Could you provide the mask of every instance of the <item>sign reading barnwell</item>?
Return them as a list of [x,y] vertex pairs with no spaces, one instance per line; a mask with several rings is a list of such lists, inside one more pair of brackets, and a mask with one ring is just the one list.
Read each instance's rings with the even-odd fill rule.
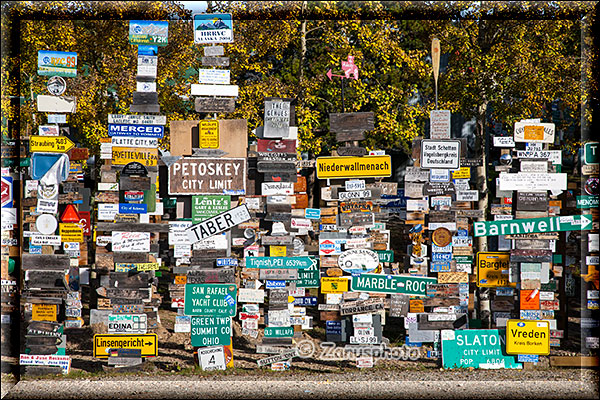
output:
[[169,194],[174,195],[224,194],[231,195],[241,195],[245,194],[246,188],[246,159],[242,158],[221,158],[217,159],[205,158],[182,158],[169,166]]

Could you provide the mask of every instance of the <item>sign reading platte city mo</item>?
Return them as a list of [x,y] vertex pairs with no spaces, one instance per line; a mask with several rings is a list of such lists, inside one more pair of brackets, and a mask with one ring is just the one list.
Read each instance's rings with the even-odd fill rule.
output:
[[182,158],[169,166],[169,195],[176,195],[222,194],[231,195],[243,195],[246,191],[246,158],[221,158],[217,159],[209,158]]
[[512,220],[484,221],[474,222],[474,237],[487,236],[510,235],[529,233],[540,233],[566,231],[581,230],[590,230],[592,227],[592,214],[585,215],[561,216],[542,218],[522,219]]
[[218,316],[223,317],[236,315],[236,308],[237,288],[236,284],[185,284],[185,295],[184,314],[191,316]]
[[235,226],[247,221],[251,219],[248,209],[245,203],[230,210],[203,221],[186,229],[189,241],[192,244],[230,229]]
[[352,276],[350,290],[356,292],[396,293],[417,296],[427,296],[427,284],[436,284],[438,279],[430,277],[408,276],[391,275],[369,274],[362,274],[359,276]]
[[508,320],[506,327],[506,354],[525,354],[548,355],[550,351],[550,334],[549,321],[533,320]]
[[365,177],[387,177],[391,176],[391,158],[388,154],[383,156],[346,157],[318,157],[316,162],[317,178],[322,179],[327,179]]
[[455,170],[460,168],[460,163],[461,145],[460,140],[445,140],[423,139],[421,145],[421,169],[446,169]]

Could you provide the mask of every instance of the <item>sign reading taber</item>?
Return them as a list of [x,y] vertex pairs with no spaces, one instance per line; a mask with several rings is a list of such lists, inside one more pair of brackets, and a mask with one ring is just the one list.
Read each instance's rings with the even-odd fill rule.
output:
[[221,158],[217,159],[205,158],[182,158],[169,166],[169,194],[174,195],[224,194],[229,195],[241,195],[245,194],[246,188],[246,158]]
[[251,219],[248,209],[245,203],[232,209],[196,224],[186,230],[190,243],[192,244],[230,229],[233,227],[238,225]]
[[391,158],[388,154],[383,156],[346,157],[318,157],[316,162],[317,176],[319,179],[340,178],[368,177],[387,177],[391,176]]

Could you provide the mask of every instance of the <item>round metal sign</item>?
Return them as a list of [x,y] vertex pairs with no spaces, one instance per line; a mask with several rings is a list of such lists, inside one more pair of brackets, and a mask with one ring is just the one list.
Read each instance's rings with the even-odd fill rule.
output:
[[440,227],[435,230],[432,235],[432,240],[434,244],[440,247],[444,247],[448,245],[452,242],[452,233],[446,228]]
[[66,90],[66,82],[62,77],[58,76],[53,76],[48,80],[47,84],[47,88],[51,95],[59,96],[62,95]]
[[351,249],[342,253],[338,258],[338,266],[343,270],[349,273],[354,274],[367,273],[376,269],[379,264],[379,257],[374,251],[366,249]]
[[49,235],[54,234],[58,226],[57,220],[53,215],[49,214],[42,214],[37,217],[36,222],[36,227],[39,232],[45,235]]

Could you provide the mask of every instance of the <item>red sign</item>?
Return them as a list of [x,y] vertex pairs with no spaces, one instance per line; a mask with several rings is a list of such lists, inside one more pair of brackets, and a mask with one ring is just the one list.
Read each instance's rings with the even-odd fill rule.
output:
[[258,146],[257,148],[259,152],[287,153],[296,153],[296,140],[290,140],[286,139],[276,140],[262,139],[258,139]]
[[78,161],[87,160],[89,157],[89,150],[86,148],[71,148],[73,149],[69,150],[68,154],[70,161]]
[[61,216],[61,222],[66,222],[79,223],[80,221],[80,217],[76,208],[73,204],[68,204],[65,209]]
[[253,314],[242,312],[240,312],[239,316],[240,320],[253,319],[259,319],[259,315],[257,314]]
[[90,212],[88,211],[82,211],[78,212],[79,216],[79,220],[78,222],[81,227],[82,227],[84,236],[91,236],[91,221]]
[[4,206],[10,207],[13,199],[12,188],[12,183],[9,179],[9,178],[2,177],[1,180],[1,201],[2,207],[6,207]]

